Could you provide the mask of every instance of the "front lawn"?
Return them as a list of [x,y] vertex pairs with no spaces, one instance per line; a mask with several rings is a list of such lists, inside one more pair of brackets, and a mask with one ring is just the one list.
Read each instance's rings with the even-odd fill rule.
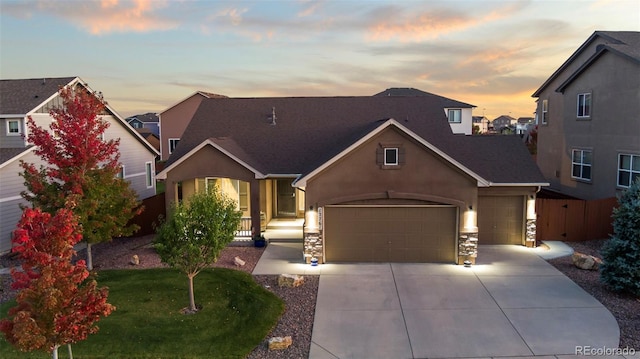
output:
[[[181,315],[180,310],[188,305],[187,276],[173,269],[114,270],[100,271],[98,279],[99,285],[110,287],[109,302],[118,308],[110,316],[99,321],[100,331],[83,342],[72,345],[75,359],[97,358],[243,358],[255,348],[275,325],[284,309],[284,304],[279,298],[254,282],[251,276],[243,272],[221,268],[201,272],[194,280],[196,303],[203,308],[194,315]],[[27,354],[16,351],[0,334],[0,358],[50,358],[49,354],[40,352]],[[1,316],[5,318],[8,309],[16,303],[12,301],[0,307]],[[59,358],[68,358],[66,347],[60,347]]]

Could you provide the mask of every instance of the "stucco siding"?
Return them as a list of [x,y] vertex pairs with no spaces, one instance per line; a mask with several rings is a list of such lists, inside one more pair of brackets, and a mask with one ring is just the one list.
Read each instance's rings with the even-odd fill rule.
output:
[[160,125],[161,159],[166,160],[170,157],[168,141],[171,138],[181,138],[184,131],[204,97],[199,94],[194,94],[194,95],[160,114]]

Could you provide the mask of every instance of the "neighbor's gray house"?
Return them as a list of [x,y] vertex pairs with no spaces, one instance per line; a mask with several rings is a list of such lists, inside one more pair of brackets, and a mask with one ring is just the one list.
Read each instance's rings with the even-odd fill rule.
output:
[[[535,197],[540,188],[547,184],[521,140],[515,136],[469,136],[454,134],[447,120],[446,108],[463,108],[434,95],[421,96],[311,97],[248,98],[202,98],[159,178],[165,181],[167,208],[174,202],[186,200],[194,193],[215,186],[235,200],[255,233],[260,233],[264,222],[295,218],[301,219],[300,255],[309,261],[314,257],[321,262],[432,262],[457,263],[475,259],[477,244],[528,244],[535,240]],[[497,152],[505,154],[496,159]]]
[[[159,118],[158,114],[154,113],[147,113],[131,116],[125,119],[131,126],[137,130],[142,133],[152,133],[159,138]],[[147,130],[141,130],[145,128]]]
[[[67,77],[63,78],[51,78],[0,80],[0,254],[11,250],[12,233],[21,216],[20,204],[28,204],[19,194],[26,189],[23,178],[19,175],[22,171],[20,161],[42,165],[40,158],[34,154],[33,149],[26,141],[27,131],[26,123],[29,116],[41,127],[48,128],[53,119],[49,113],[52,108],[63,104],[58,92],[61,87],[72,86],[82,86],[93,92],[79,77]],[[121,155],[122,175],[128,180],[140,199],[155,195],[155,158],[159,153],[147,142],[108,105],[105,114],[100,115],[111,124],[104,135],[106,140],[120,138],[119,150]]]
[[620,191],[629,187],[632,181],[640,176],[640,32],[628,31],[596,31],[550,76],[532,96],[537,98],[538,136],[537,164],[550,184],[550,189],[571,196],[587,200],[614,197]]

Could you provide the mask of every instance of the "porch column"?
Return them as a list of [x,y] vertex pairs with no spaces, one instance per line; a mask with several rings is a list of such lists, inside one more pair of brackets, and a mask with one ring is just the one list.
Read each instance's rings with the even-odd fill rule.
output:
[[249,182],[250,192],[250,209],[251,221],[252,235],[260,235],[261,231],[261,227],[260,218],[261,220],[260,211],[260,186],[259,180],[253,179]]

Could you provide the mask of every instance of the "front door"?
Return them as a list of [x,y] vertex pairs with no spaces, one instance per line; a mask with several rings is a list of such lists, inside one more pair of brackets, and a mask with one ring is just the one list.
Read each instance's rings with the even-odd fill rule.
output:
[[275,181],[276,183],[276,217],[296,217],[296,206],[295,189],[292,185],[293,179],[279,179]]

